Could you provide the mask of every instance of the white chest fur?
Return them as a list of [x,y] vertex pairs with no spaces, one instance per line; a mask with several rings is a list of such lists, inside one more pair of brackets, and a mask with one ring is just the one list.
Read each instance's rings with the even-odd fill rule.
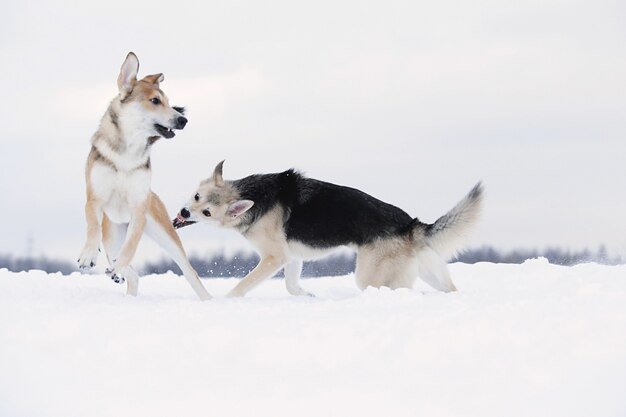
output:
[[151,169],[138,169],[130,172],[118,171],[107,165],[103,164],[94,164],[90,174],[91,185],[94,193],[103,203],[103,209],[111,221],[118,223],[126,223],[130,221],[131,213],[134,208],[144,203],[148,197],[150,192],[151,176]]

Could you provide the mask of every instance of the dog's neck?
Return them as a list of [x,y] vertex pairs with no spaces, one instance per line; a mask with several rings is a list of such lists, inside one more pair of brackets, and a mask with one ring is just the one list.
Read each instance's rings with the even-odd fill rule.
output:
[[129,111],[121,106],[129,106],[133,104],[122,105],[119,98],[114,98],[101,120],[99,129],[92,138],[92,145],[118,170],[128,171],[150,166],[151,145],[156,141],[153,131],[141,127],[145,125],[145,120],[141,120],[138,112]]

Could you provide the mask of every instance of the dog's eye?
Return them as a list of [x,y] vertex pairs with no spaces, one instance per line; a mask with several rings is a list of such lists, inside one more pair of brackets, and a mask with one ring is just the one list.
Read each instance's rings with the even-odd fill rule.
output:
[[198,193],[194,196],[194,198],[196,202],[199,201],[200,197]]
[[158,105],[161,104],[161,100],[159,98],[155,97],[150,100],[154,105]]
[[209,210],[208,209],[204,209],[202,212],[206,217],[210,217],[211,215]]

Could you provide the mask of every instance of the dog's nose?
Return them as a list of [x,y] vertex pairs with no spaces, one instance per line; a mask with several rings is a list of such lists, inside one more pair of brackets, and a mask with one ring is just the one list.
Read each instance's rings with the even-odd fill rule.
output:
[[190,217],[190,213],[186,208],[182,208],[180,212],[181,216],[186,219]]
[[179,116],[177,119],[177,128],[179,129],[183,129],[186,125],[188,121],[188,119],[182,116]]

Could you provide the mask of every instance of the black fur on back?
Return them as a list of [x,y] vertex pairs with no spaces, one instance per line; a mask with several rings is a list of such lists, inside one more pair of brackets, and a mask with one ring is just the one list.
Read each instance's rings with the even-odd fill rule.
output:
[[285,231],[288,240],[296,240],[313,247],[324,248],[353,244],[360,245],[370,243],[376,239],[406,234],[412,230],[413,220],[406,212],[394,206],[381,201],[359,190],[308,178],[291,169],[281,173],[253,175],[233,182],[233,186],[238,190],[242,198],[251,200],[256,203],[249,211],[246,224],[251,224],[278,204],[285,208]]

